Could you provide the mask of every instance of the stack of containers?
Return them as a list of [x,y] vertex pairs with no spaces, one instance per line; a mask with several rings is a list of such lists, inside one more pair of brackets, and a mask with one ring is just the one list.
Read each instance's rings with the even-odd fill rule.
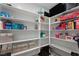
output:
[[19,29],[23,30],[24,29],[24,25],[19,23],[12,22],[12,20],[8,20],[8,19],[1,18],[0,21],[0,29],[17,29],[21,30]]
[[[60,20],[59,19],[60,23],[59,25],[54,28],[57,30],[61,30],[59,29],[64,30],[68,30],[68,29],[72,30],[77,29],[79,30],[79,11],[77,10],[78,11],[71,12],[69,13],[58,17]],[[55,34],[58,39],[60,35],[59,33],[58,33]],[[66,35],[63,37],[68,36],[66,37],[73,39],[69,36],[71,35]],[[58,19],[55,20],[58,21]],[[60,33],[61,33],[61,32],[60,31]],[[64,35],[64,34],[63,33],[63,35]]]

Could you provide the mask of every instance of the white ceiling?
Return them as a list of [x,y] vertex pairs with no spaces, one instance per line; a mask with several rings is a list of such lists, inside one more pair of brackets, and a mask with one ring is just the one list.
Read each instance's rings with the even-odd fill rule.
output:
[[[25,5],[25,6],[27,5],[31,5],[37,7],[35,6],[39,7],[43,7],[43,8],[48,10],[52,8],[53,7],[59,3],[19,3],[19,5]],[[16,4],[16,3],[15,2],[15,4]]]

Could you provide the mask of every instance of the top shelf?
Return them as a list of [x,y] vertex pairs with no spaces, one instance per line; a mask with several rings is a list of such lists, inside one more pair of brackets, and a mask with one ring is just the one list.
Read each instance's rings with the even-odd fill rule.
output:
[[27,13],[27,15],[32,16],[36,16],[40,15],[35,13],[22,9],[11,6],[9,6],[5,4],[0,4],[0,5],[2,8],[6,8],[12,10],[18,10],[20,12]]
[[33,21],[34,22],[30,21],[28,21],[24,19],[12,18],[7,18],[1,17],[1,19],[12,20],[10,21],[17,22],[26,22],[33,23],[37,23]]
[[[15,11],[23,13],[25,16],[26,18],[26,16],[29,17],[30,15],[30,18],[35,19],[37,18],[35,17],[39,17],[39,14],[34,13],[29,11],[18,8],[11,6],[9,6],[5,4],[0,4],[0,6],[2,9],[3,10],[7,9],[5,10],[11,10],[11,12],[17,12]],[[10,18],[2,18],[5,19],[11,20],[10,19],[15,22],[27,22],[34,24],[36,23],[34,20],[32,21],[25,18],[26,19],[21,18],[23,19],[19,18],[15,17],[16,18],[12,17]],[[46,23],[41,23],[39,24],[47,25],[49,24],[45,22]],[[27,21],[27,20],[28,20],[29,21]],[[39,23],[39,22],[38,21],[38,23]]]
[[21,23],[27,22],[33,24],[40,24],[45,25],[49,25],[49,23],[44,22],[43,24],[42,22],[38,23],[40,22],[28,21],[24,19],[12,18],[5,18],[1,17],[1,19],[12,20],[10,21],[17,22],[23,22]]
[[70,12],[72,12],[76,10],[79,10],[79,6],[75,7],[71,9],[65,11],[56,15],[50,18],[53,18],[66,14]]

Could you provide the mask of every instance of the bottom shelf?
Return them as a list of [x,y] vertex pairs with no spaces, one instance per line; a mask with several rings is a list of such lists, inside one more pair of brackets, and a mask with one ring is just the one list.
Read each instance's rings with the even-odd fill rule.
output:
[[64,47],[58,46],[60,45],[53,44],[49,45],[52,47],[52,46],[59,49],[68,53],[71,53],[71,50]]
[[11,54],[13,56],[14,56],[25,53],[36,49],[40,49],[40,48],[48,45],[50,44],[46,44],[44,45],[43,45],[39,47],[37,47],[30,49],[19,52]]
[[60,46],[56,44],[51,44],[50,47],[52,47],[52,46],[58,49],[68,53],[71,54],[71,52],[78,53],[79,55],[79,50],[75,50],[65,47]]
[[30,49],[19,52],[11,54],[13,56],[14,56],[27,52],[34,50],[39,48],[40,47],[37,47]]
[[49,37],[52,39],[54,39],[64,41],[73,43],[77,43],[73,40],[68,40],[59,38],[53,37]]

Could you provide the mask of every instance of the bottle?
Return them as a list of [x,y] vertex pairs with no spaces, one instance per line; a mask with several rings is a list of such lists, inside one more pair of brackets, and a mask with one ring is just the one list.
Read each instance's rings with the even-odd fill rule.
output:
[[3,23],[0,19],[0,30],[4,29],[3,28]]
[[12,23],[12,29],[17,29],[17,23]]
[[35,22],[36,22],[35,27],[35,29],[38,29],[38,19],[36,19]]
[[46,36],[45,33],[46,32],[41,31],[40,36],[42,38]]
[[70,29],[74,30],[74,21],[70,21],[69,23],[68,21],[68,29]]

